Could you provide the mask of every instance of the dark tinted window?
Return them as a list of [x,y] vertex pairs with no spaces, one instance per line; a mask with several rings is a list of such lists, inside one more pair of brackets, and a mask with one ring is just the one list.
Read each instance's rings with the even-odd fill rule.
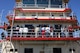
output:
[[51,0],[51,5],[62,5],[62,0]]
[[61,29],[61,25],[55,25],[55,29]]
[[34,29],[34,27],[35,26],[26,24],[25,27],[27,27],[29,29]]
[[23,4],[35,4],[34,0],[23,0]]
[[48,0],[37,0],[37,4],[48,4]]
[[53,48],[53,53],[62,53],[61,50],[61,48]]
[[24,51],[24,53],[33,53],[33,48],[25,48]]

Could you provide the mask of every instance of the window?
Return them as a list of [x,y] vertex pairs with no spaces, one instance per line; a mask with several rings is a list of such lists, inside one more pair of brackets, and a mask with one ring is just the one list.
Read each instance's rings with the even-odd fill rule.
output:
[[[34,30],[34,26],[31,24],[25,24],[25,28],[26,27],[29,29],[28,32],[32,32],[34,31],[33,28]],[[31,33],[29,33],[29,34],[30,34]]]
[[36,13],[32,13],[32,16],[36,16]]
[[61,26],[63,25],[58,25],[60,24],[56,25],[55,24],[55,29],[61,29]]
[[58,24],[60,25],[55,25],[55,29],[57,29],[53,31],[55,32],[61,32],[61,26],[63,25]]
[[35,4],[34,0],[23,0],[23,4]]
[[25,27],[28,27],[28,29],[34,29],[34,26],[31,24],[25,24]]
[[48,0],[37,0],[37,4],[48,4]]
[[24,51],[24,53],[33,53],[33,48],[25,48]]
[[50,25],[48,24],[40,24],[37,26],[42,27],[46,27]]
[[61,50],[61,48],[53,48],[53,53],[62,53]]
[[51,5],[62,5],[62,0],[51,0]]

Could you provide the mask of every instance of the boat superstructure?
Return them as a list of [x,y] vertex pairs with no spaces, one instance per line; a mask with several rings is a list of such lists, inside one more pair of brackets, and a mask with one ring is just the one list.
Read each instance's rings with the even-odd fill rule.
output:
[[[2,43],[2,53],[78,53],[80,52],[79,48],[80,50],[80,26],[78,25],[78,21],[76,17],[72,12],[72,11],[68,6],[69,0],[15,0],[16,4],[16,5],[13,11],[13,14],[8,14],[6,18],[7,18],[10,24],[9,25],[5,23],[3,24],[5,25],[0,27],[1,28],[2,28],[7,31],[7,36],[2,36],[4,37]],[[4,34],[5,33],[1,34],[4,35]]]

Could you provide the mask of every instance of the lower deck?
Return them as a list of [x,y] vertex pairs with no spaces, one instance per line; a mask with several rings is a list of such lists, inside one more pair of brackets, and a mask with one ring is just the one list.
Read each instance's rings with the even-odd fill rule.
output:
[[[80,41],[78,42],[78,41],[12,41],[11,46],[9,44],[7,44],[7,42],[5,44],[7,44],[6,46],[5,45],[3,45],[4,50],[3,53],[79,53],[80,52],[79,48],[80,49],[80,44],[79,43]],[[8,43],[10,43],[8,42]],[[5,47],[5,48],[4,48]]]

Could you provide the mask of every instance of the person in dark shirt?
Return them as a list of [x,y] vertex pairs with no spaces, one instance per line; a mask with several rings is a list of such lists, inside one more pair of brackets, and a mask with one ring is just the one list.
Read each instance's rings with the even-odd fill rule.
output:
[[1,33],[1,38],[4,39],[6,38],[4,32]]
[[8,24],[7,29],[10,29],[12,27],[9,25]]

